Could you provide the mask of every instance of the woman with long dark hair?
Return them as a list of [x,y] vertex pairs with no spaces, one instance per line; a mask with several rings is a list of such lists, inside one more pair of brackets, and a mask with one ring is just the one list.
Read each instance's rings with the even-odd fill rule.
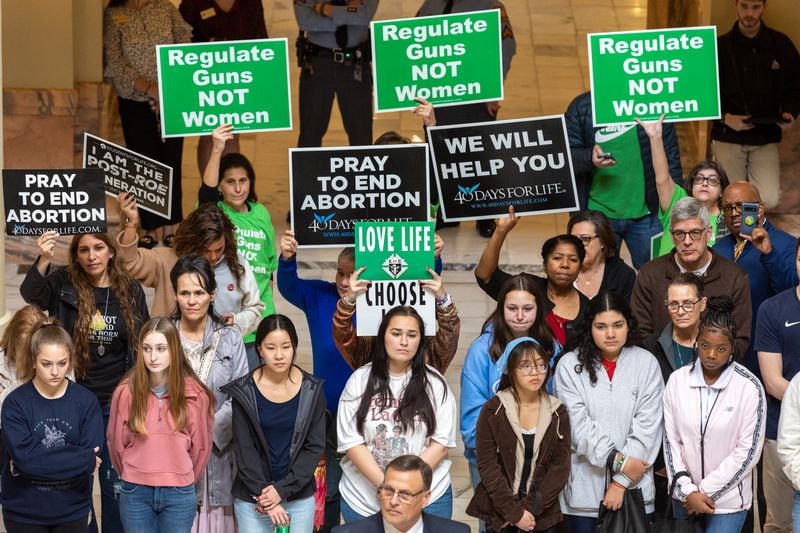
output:
[[235,529],[233,503],[231,492],[235,468],[232,446],[231,417],[231,401],[229,396],[221,390],[222,386],[247,373],[248,368],[244,345],[239,330],[225,325],[214,311],[213,304],[218,292],[213,270],[204,258],[197,256],[182,256],[169,273],[178,304],[172,318],[179,332],[184,355],[200,381],[211,390],[215,398],[214,445],[208,465],[196,487],[199,510],[192,531],[202,533],[225,533]]
[[158,161],[172,168],[171,215],[170,219],[149,213],[142,214],[142,224],[145,234],[138,242],[141,247],[153,248],[161,237],[166,248],[172,246],[175,227],[182,219],[181,165],[183,148],[183,137],[162,138],[159,110],[159,95],[156,54],[156,46],[190,42],[191,29],[171,2],[167,0],[110,0],[104,11],[103,37],[104,51],[104,79],[113,86],[118,97],[120,119],[127,148]]
[[709,298],[706,312],[700,322],[694,358],[691,364],[680,368],[671,375],[664,392],[664,455],[670,482],[676,481],[675,491],[671,496],[676,517],[686,519],[690,515],[704,515],[706,533],[739,533],[753,501],[753,471],[760,458],[765,436],[766,408],[765,392],[758,379],[742,365],[736,362],[737,355],[735,345],[736,325],[731,315],[734,303],[728,296]]
[[466,512],[481,519],[489,525],[488,533],[514,533],[531,530],[552,532],[562,519],[558,496],[569,478],[571,448],[569,419],[566,408],[558,399],[547,394],[545,386],[551,374],[549,358],[537,340],[531,337],[519,337],[508,343],[498,362],[502,377],[499,391],[482,408],[477,423],[477,441],[478,466],[481,478]]
[[178,330],[168,318],[156,317],[144,324],[138,339],[138,356],[134,367],[115,390],[107,433],[111,459],[121,478],[119,490],[121,520],[126,533],[189,533],[195,518],[197,507],[195,484],[203,473],[213,446],[214,396],[196,377],[183,353]]
[[460,409],[460,426],[465,448],[464,454],[469,464],[470,478],[473,488],[477,487],[480,478],[477,466],[476,447],[476,422],[483,406],[497,392],[504,370],[497,365],[508,344],[518,338],[531,337],[537,340],[539,353],[549,363],[560,349],[545,319],[545,300],[533,276],[521,274],[513,276],[504,282],[500,290],[495,310],[484,322],[481,335],[470,345],[465,358],[461,376]]
[[[373,515],[381,509],[376,492],[383,480],[383,467],[396,455],[411,454],[419,456],[433,468],[433,482],[430,501],[425,512],[449,519],[452,513],[452,490],[450,484],[448,449],[455,447],[456,409],[455,398],[441,374],[426,363],[424,322],[414,308],[399,306],[390,310],[382,320],[369,362],[355,371],[347,383],[340,399],[337,417],[338,451],[345,454],[342,464],[343,474],[340,485],[343,518],[348,522]],[[385,432],[379,436],[380,425]],[[388,436],[389,427],[393,435]]]
[[75,359],[74,347],[69,333],[49,319],[27,324],[31,329],[25,334],[30,344],[22,353],[28,356],[17,361],[25,382],[8,395],[2,407],[2,433],[5,449],[2,460],[2,491],[0,498],[3,508],[4,525],[9,533],[24,533],[34,531],[57,531],[67,533],[85,533],[88,529],[92,498],[93,474],[101,461],[97,455],[104,442],[102,414],[97,400],[91,392],[67,378]]
[[[134,364],[135,342],[141,326],[149,317],[144,291],[139,283],[130,275],[125,267],[115,240],[108,234],[77,235],[72,238],[68,251],[67,267],[51,269],[59,233],[50,230],[37,239],[41,254],[29,270],[20,288],[20,292],[26,302],[37,305],[54,317],[71,333],[75,349],[75,359],[72,365],[77,382],[93,392],[100,403],[105,424],[108,425],[111,397],[120,380]],[[104,442],[100,455],[103,460],[99,472],[103,528],[110,530],[121,529],[114,485],[119,480],[109,458],[108,449]]]
[[636,487],[642,490],[646,513],[654,511],[654,486],[651,466],[658,453],[662,434],[662,398],[663,384],[658,363],[651,353],[634,345],[637,337],[636,325],[627,302],[623,297],[614,293],[601,293],[592,300],[585,316],[578,327],[579,341],[576,349],[563,355],[556,366],[554,393],[567,406],[572,428],[572,454],[570,478],[562,494],[562,510],[568,519],[573,533],[594,532],[600,502],[608,509],[617,510],[622,506],[625,489]]
[[291,520],[291,531],[299,533],[312,533],[314,524],[315,502],[315,469],[324,452],[325,444],[325,399],[321,380],[305,372],[296,365],[298,338],[293,322],[284,315],[273,314],[262,320],[256,334],[256,346],[264,364],[259,368],[222,388],[233,400],[233,439],[237,470],[233,487],[234,505],[240,533],[272,532],[277,526],[286,526]]

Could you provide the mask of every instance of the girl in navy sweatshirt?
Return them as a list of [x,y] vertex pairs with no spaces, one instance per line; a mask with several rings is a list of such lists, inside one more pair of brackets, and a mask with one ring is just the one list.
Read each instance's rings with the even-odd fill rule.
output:
[[2,424],[4,445],[1,501],[3,508],[3,518],[8,532],[46,532],[56,530],[66,533],[86,532],[88,528],[93,484],[92,474],[100,464],[97,454],[104,441],[103,422],[100,407],[95,395],[67,378],[74,362],[74,351],[70,335],[61,327],[47,321],[34,324],[30,344],[30,361],[17,361],[23,367],[34,368],[31,379],[13,391],[2,405]]

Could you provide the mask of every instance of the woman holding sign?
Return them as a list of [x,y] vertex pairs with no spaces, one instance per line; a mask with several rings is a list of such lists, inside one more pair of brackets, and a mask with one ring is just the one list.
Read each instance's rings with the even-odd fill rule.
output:
[[[274,230],[269,213],[263,204],[259,202],[255,192],[255,172],[251,163],[245,156],[239,153],[224,153],[226,145],[234,140],[233,125],[223,125],[214,130],[212,134],[213,145],[203,176],[203,181],[199,193],[199,203],[214,202],[221,208],[234,225],[240,254],[246,257],[256,275],[261,299],[265,307],[262,313],[262,318],[274,313],[272,279],[272,274],[277,268]],[[250,371],[256,369],[261,363],[255,348],[255,332],[245,336]]]
[[452,513],[452,490],[450,484],[448,449],[456,446],[456,404],[454,396],[441,374],[426,363],[425,323],[412,307],[399,306],[390,310],[383,318],[367,364],[355,370],[346,385],[339,402],[337,420],[338,452],[346,454],[342,462],[343,475],[340,484],[343,517],[347,523],[370,516],[381,510],[376,490],[382,483],[384,475],[382,466],[390,462],[394,457],[405,454],[417,455],[428,463],[433,471],[430,502],[425,510],[431,514],[449,519]]
[[167,0],[110,0],[104,14],[104,32],[105,80],[113,86],[118,97],[120,117],[126,148],[156,160],[172,168],[171,219],[148,213],[142,215],[142,226],[145,232],[138,245],[147,248],[154,248],[158,239],[157,233],[162,232],[164,245],[171,247],[175,225],[182,220],[181,164],[183,145],[183,137],[162,138],[159,114],[159,85],[156,60],[156,45],[190,42],[191,29],[174,6]]
[[[41,254],[29,270],[19,290],[26,302],[37,305],[54,317],[71,333],[75,349],[74,371],[77,382],[95,394],[101,406],[104,422],[108,424],[111,396],[119,381],[133,365],[135,352],[134,343],[142,324],[150,317],[142,287],[126,270],[114,238],[106,234],[75,235],[69,247],[67,267],[50,270],[58,237],[57,232],[49,231],[40,236],[37,241]],[[100,456],[103,460],[100,470],[100,478],[103,530],[121,530],[114,484],[119,480],[108,459],[108,450],[104,443]]]

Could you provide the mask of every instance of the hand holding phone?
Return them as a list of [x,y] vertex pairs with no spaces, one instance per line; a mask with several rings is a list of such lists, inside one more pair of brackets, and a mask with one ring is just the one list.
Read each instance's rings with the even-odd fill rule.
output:
[[742,207],[740,227],[740,235],[751,235],[753,230],[758,225],[759,203],[743,202]]

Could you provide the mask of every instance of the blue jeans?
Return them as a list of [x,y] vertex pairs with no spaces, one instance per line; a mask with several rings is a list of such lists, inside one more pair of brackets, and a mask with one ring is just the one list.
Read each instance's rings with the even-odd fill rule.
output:
[[[739,512],[724,514],[705,514],[705,533],[740,533],[747,515],[747,509]],[[689,515],[681,502],[673,499],[673,510],[675,518],[683,520],[688,519]]]
[[[450,485],[444,494],[435,501],[428,504],[423,510],[427,513],[442,518],[451,519],[452,515],[452,507],[453,503],[452,492],[452,488]],[[341,500],[341,512],[345,523],[350,523],[369,517],[363,516],[356,512],[352,507],[348,505],[343,497]]]
[[794,493],[792,511],[793,527],[794,531],[800,532],[800,490]]
[[610,222],[617,239],[617,255],[619,255],[621,245],[624,240],[629,250],[634,268],[638,269],[651,259],[651,238],[663,231],[663,228],[656,214],[650,214],[637,219],[611,219]]
[[119,502],[120,516],[125,533],[188,533],[191,529],[197,510],[196,492],[193,485],[182,487],[154,487],[132,483],[122,480],[119,486]]
[[[473,492],[480,482],[480,477],[476,462],[477,460],[475,448],[469,448],[465,447],[464,455],[468,462],[470,480]],[[486,530],[486,524],[481,520],[479,520],[479,533],[484,533]]]
[[[267,514],[261,514],[255,511],[255,501],[247,502],[237,498],[234,501],[234,510],[237,521],[239,533],[273,533],[275,526]],[[305,498],[281,503],[284,509],[290,515],[290,527],[292,533],[312,533],[314,525],[315,504],[314,495]]]

